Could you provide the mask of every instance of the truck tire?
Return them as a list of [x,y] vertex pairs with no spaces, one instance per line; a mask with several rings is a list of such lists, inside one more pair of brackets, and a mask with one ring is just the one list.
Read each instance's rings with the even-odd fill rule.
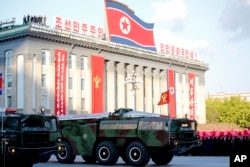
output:
[[126,162],[131,165],[134,166],[144,166],[149,163],[150,158],[149,154],[146,148],[141,142],[137,141],[133,141],[127,146],[126,151]]
[[151,156],[153,162],[157,165],[165,165],[169,163],[172,159],[174,155],[169,153],[160,152],[160,153],[155,154]]
[[117,161],[119,157],[118,151],[115,145],[112,141],[103,141],[99,143],[96,149],[96,157],[98,161],[101,165],[114,165]]
[[61,143],[65,145],[65,152],[57,154],[56,157],[58,161],[58,162],[63,163],[73,163],[76,157],[76,155],[73,155],[73,150],[69,142],[65,141],[61,141],[63,142]]

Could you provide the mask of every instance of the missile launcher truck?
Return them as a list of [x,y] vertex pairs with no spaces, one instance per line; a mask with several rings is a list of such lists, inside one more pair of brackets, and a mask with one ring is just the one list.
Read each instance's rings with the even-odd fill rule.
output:
[[197,125],[196,121],[185,118],[181,119],[174,119],[156,114],[137,111],[133,111],[133,109],[121,108],[112,113],[91,114],[73,115],[58,116],[59,128],[62,135],[62,141],[66,148],[65,152],[55,155],[60,163],[73,163],[77,155],[80,155],[88,163],[98,163],[102,165],[115,165],[120,156],[126,164],[133,166],[143,166],[147,164],[151,158],[156,165],[166,165],[171,161],[174,155],[183,153],[193,148],[200,146],[201,144],[197,137],[196,130]]
[[[0,167],[12,167],[19,166],[32,167],[36,163],[40,162],[44,157],[49,157],[58,153],[62,153],[66,147],[61,143],[60,135],[58,135],[57,122],[57,118],[56,116],[41,114],[25,114],[17,113],[12,109],[8,108],[5,110],[4,108],[0,114]],[[51,131],[57,132],[52,134],[51,135]]]

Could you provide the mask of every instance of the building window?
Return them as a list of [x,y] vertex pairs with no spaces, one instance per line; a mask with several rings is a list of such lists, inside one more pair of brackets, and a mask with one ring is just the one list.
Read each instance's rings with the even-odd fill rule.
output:
[[11,67],[12,66],[12,62],[13,52],[11,51],[7,51],[6,54],[6,65],[7,67]]
[[45,108],[48,108],[48,105],[47,100],[48,96],[46,95],[42,95],[41,100],[41,106]]
[[85,88],[85,79],[81,79],[81,90],[83,91]]
[[85,70],[85,57],[82,56],[81,59],[81,70]]
[[8,74],[7,77],[7,88],[11,88],[12,87],[13,77],[12,79],[12,74]]
[[71,69],[72,69],[72,56],[70,54],[68,62],[68,68]]
[[73,89],[73,78],[71,77],[69,77],[69,89]]
[[42,74],[42,82],[41,80],[42,84],[41,82],[42,87],[46,87],[47,86],[46,81],[47,83],[46,78],[47,80],[47,75],[46,74]]
[[44,51],[42,51],[42,55],[41,60],[42,65],[46,65],[47,64],[46,61],[46,52]]
[[73,97],[69,97],[69,110],[73,110]]
[[85,98],[82,98],[81,101],[81,111],[85,111],[86,109],[85,102]]
[[7,96],[7,107],[10,107],[11,109],[12,105],[12,96]]

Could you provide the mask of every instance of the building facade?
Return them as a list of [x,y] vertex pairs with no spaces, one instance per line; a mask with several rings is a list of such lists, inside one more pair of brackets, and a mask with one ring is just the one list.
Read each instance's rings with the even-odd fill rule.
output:
[[231,93],[221,92],[217,92],[214,94],[208,94],[206,98],[210,98],[217,99],[215,98],[221,99],[228,98],[236,96],[241,97],[241,99],[245,99],[246,101],[250,101],[250,94],[249,92],[239,93]]
[[[124,45],[108,42],[102,39],[61,30],[52,29],[47,26],[31,23],[0,30],[0,73],[2,77],[2,85],[0,99],[0,106],[7,107],[16,108],[18,112],[27,113],[32,113],[37,112],[44,107],[46,112],[54,114],[75,114],[101,112],[112,112],[117,108],[133,108],[136,110],[163,114],[169,116],[170,104],[161,105],[157,105],[161,97],[161,93],[170,90],[174,94],[175,108],[175,117],[190,117],[190,107],[193,107],[194,117],[200,123],[205,123],[206,119],[205,115],[205,73],[208,69],[208,65],[201,61],[188,59],[167,54],[153,52]],[[168,79],[168,72],[173,70],[174,89],[170,89]],[[56,110],[61,105],[62,113]],[[95,59],[104,63],[98,65]],[[95,75],[95,70],[103,74]],[[190,79],[190,74],[193,74],[193,79]],[[194,99],[189,98],[191,94]],[[100,92],[95,92],[99,88]]]

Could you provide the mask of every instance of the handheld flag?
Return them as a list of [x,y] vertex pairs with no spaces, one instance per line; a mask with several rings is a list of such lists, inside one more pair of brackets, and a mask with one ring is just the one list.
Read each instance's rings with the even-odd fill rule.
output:
[[167,92],[163,92],[161,95],[160,102],[159,100],[158,105],[161,105],[169,103],[169,91],[165,91]]
[[109,38],[110,41],[113,42],[127,45],[141,48],[146,49],[153,51],[156,51],[155,43],[154,41],[153,30],[154,24],[152,23],[147,23],[143,21],[135,15],[133,11],[126,6],[126,5],[116,1],[110,0],[106,0],[106,13],[107,27],[108,31],[107,34]]

